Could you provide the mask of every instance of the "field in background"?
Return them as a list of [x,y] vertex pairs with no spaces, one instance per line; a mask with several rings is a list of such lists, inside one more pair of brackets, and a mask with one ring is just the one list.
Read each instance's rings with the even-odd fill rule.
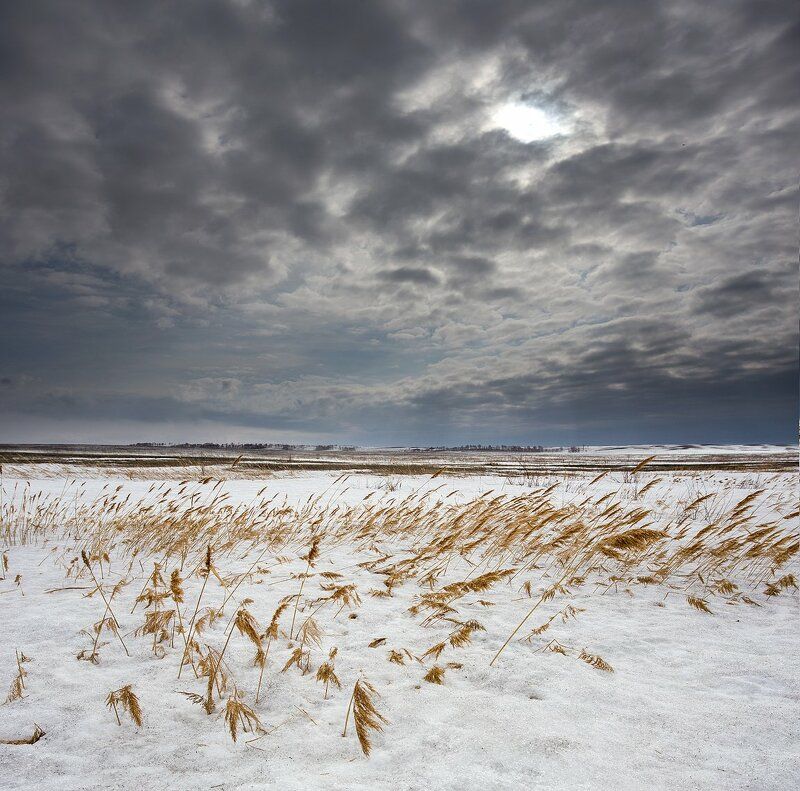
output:
[[536,452],[456,451],[410,449],[380,449],[332,450],[313,449],[269,450],[132,446],[0,446],[0,463],[19,477],[68,477],[72,469],[80,476],[106,476],[116,474],[129,478],[201,478],[210,475],[217,478],[261,478],[273,473],[347,472],[386,475],[423,475],[428,474],[533,476],[552,473],[563,474],[601,472],[606,470],[631,471],[643,458],[656,455],[648,468],[652,471],[676,472],[685,471],[792,472],[798,469],[798,449],[794,447],[770,446],[694,446],[588,447],[576,452],[561,449]]
[[[777,449],[594,449],[576,454],[416,454],[384,451],[293,455],[292,459],[85,448],[4,456],[0,526],[3,673],[10,688],[0,718],[0,765],[17,788],[292,788],[493,789],[788,788],[796,777],[800,689],[792,660],[799,649],[797,452]],[[321,463],[342,465],[331,472],[274,466]]]

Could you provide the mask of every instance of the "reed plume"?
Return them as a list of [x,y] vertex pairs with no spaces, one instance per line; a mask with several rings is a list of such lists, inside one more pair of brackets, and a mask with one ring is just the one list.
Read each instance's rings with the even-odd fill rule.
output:
[[137,727],[141,727],[143,722],[143,717],[142,712],[138,698],[132,689],[132,685],[126,685],[109,693],[106,699],[106,706],[114,711],[118,724],[121,725],[121,720],[119,714],[119,708],[126,712]]
[[318,669],[316,675],[316,681],[325,683],[324,692],[324,699],[327,699],[329,684],[331,683],[335,684],[337,688],[341,688],[341,683],[335,672],[334,665],[334,660],[337,653],[337,648],[333,647],[329,653],[327,661],[323,662]]
[[613,672],[613,667],[600,656],[587,653],[584,648],[579,654],[579,658],[597,669],[611,673]]
[[122,586],[118,583],[112,590],[111,598],[107,598],[101,585],[93,572],[89,558],[85,550],[81,550],[81,555],[84,565],[88,570],[95,585],[95,590],[99,592],[105,603],[105,610],[102,621],[105,617],[106,612],[110,615],[113,620],[115,627],[113,631],[125,651],[126,655],[130,656],[128,649],[119,631],[119,623],[111,607],[111,600]]
[[388,724],[388,720],[376,709],[374,698],[379,697],[374,687],[365,679],[361,678],[355,682],[353,690],[346,714],[342,736],[345,737],[351,708],[353,712],[353,718],[358,740],[365,755],[369,756],[371,749],[370,730],[378,732],[383,730],[383,724]]
[[434,664],[423,677],[423,680],[429,683],[440,685],[444,683],[444,668]]
[[272,641],[278,637],[280,617],[289,605],[294,596],[285,596],[279,603],[262,638],[267,640],[266,648],[261,652],[257,652],[255,663],[260,669],[256,696],[255,700],[256,704],[259,702],[264,672],[266,665],[270,647]]
[[712,612],[708,606],[706,601],[703,599],[695,596],[689,595],[687,597],[687,601],[690,606],[700,611],[711,614]]
[[9,703],[22,698],[25,690],[25,679],[28,673],[22,665],[30,659],[19,651],[15,650],[15,656],[17,667],[17,672],[12,683],[8,694],[4,703]]
[[322,535],[314,535],[311,540],[308,551],[305,555],[300,556],[300,560],[306,560],[306,567],[304,573],[302,574],[300,588],[296,599],[289,631],[290,637],[293,633],[296,618],[298,606],[302,595],[304,585],[309,573],[310,568],[314,565],[319,556],[319,546],[322,539]]
[[250,732],[262,729],[261,721],[254,710],[243,702],[238,691],[236,691],[227,699],[224,718],[229,732],[234,742],[237,741],[239,727],[245,732]]
[[212,558],[212,548],[210,544],[206,547],[205,559],[202,570],[203,582],[201,588],[189,626],[188,632],[186,638],[186,642],[179,667],[178,675],[179,680],[188,657],[191,662],[190,653],[190,648],[194,632],[196,618],[205,589],[213,567]]

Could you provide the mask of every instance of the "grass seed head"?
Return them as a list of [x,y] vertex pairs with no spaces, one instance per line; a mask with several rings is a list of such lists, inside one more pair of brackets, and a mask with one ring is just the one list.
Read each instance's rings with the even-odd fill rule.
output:
[[240,725],[243,732],[252,732],[261,729],[262,725],[258,716],[253,709],[243,702],[237,691],[227,701],[225,711],[225,722],[229,732],[234,742],[237,741],[238,732]]
[[119,724],[121,724],[119,718],[118,707],[120,707],[126,712],[137,727],[141,727],[143,722],[143,716],[140,704],[138,698],[132,689],[131,685],[126,685],[109,693],[106,699],[106,703],[107,707],[113,709],[117,718]]
[[429,683],[440,685],[444,683],[444,677],[445,669],[437,665],[433,665],[423,677],[423,680]]
[[600,656],[587,653],[584,649],[579,653],[579,658],[597,669],[611,673],[613,672],[613,667]]
[[369,682],[362,678],[355,683],[352,702],[353,706],[353,714],[356,731],[362,750],[368,757],[371,750],[370,731],[382,732],[382,724],[388,724],[388,720],[376,709],[375,699],[379,697],[375,689]]

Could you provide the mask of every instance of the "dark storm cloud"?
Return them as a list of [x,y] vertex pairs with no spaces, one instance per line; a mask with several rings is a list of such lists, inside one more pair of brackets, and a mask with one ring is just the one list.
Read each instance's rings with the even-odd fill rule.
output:
[[[365,442],[779,440],[795,437],[797,414],[797,163],[800,152],[800,24],[790,2],[635,2],[628,0],[357,2],[210,0],[189,4],[81,1],[68,4],[30,0],[0,10],[0,278],[2,432],[62,421],[77,439],[93,421],[127,421],[133,439],[174,422],[195,438],[191,423]],[[497,123],[496,111],[510,103],[528,103],[558,118],[561,132],[525,142]]]
[[700,313],[708,313],[714,316],[723,318],[733,316],[752,309],[767,307],[780,301],[783,290],[791,287],[789,283],[781,283],[778,277],[765,275],[757,272],[751,272],[721,280],[718,284],[697,290],[695,310]]

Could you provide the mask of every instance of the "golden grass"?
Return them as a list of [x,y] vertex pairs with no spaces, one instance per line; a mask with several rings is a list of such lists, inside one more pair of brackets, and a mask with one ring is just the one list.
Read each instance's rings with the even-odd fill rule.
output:
[[[760,606],[797,590],[796,576],[788,567],[800,552],[796,505],[778,491],[761,488],[737,500],[724,491],[670,499],[661,478],[640,483],[649,458],[626,473],[633,488],[596,492],[593,487],[609,473],[603,473],[565,498],[551,486],[514,495],[492,491],[460,503],[444,482],[402,498],[371,493],[356,505],[326,502],[320,494],[295,507],[276,496],[233,505],[217,481],[154,484],[139,502],[111,488],[94,502],[26,495],[2,506],[0,534],[8,547],[31,543],[49,544],[68,579],[82,580],[104,609],[88,634],[93,644],[78,656],[98,664],[102,632],[112,632],[129,655],[115,612],[127,585],[133,585],[128,605],[138,625],[130,632],[179,676],[188,664],[195,690],[181,693],[212,715],[223,704],[225,725],[235,743],[240,732],[261,730],[262,681],[271,672],[296,670],[324,687],[315,693],[344,709],[344,700],[330,692],[354,681],[336,667],[359,667],[360,656],[340,656],[335,647],[323,647],[329,627],[358,616],[363,603],[353,575],[369,579],[371,600],[395,614],[383,635],[361,645],[365,650],[400,644],[430,646],[419,656],[394,647],[385,655],[392,673],[403,674],[420,662],[426,683],[444,684],[445,675],[469,662],[496,664],[507,649],[506,661],[554,652],[611,674],[614,669],[604,657],[548,637],[570,627],[587,609],[569,601],[580,592],[583,601],[645,588],[653,594],[677,594],[702,616],[730,611],[713,603]],[[389,722],[378,711],[376,690],[359,675],[347,706],[343,736],[351,714],[362,751],[369,755],[372,736]],[[119,720],[120,708],[141,726],[141,708],[129,685],[109,693],[107,703]],[[229,660],[231,641],[255,650],[249,670]],[[25,687],[24,655],[19,654],[10,701],[22,696]],[[247,672],[253,673],[254,704],[244,703]],[[539,625],[516,637],[538,609]],[[8,555],[1,553],[0,569],[8,572]]]
[[31,745],[36,743],[47,734],[38,725],[34,723],[34,729],[31,736],[17,739],[0,739],[0,744],[9,745]]
[[118,725],[122,725],[119,713],[120,708],[127,713],[137,727],[141,727],[143,723],[143,716],[140,704],[138,698],[132,689],[131,685],[126,685],[109,693],[106,699],[106,705],[113,710],[117,721]]
[[712,612],[709,608],[707,602],[703,599],[695,596],[687,596],[687,601],[690,606],[700,611],[712,614]]
[[242,732],[251,732],[262,728],[260,719],[254,710],[243,702],[237,691],[229,697],[226,704],[225,715],[225,723],[234,742],[237,742],[238,731],[241,726]]
[[329,651],[328,659],[319,666],[316,675],[316,681],[324,683],[324,698],[327,699],[329,686],[332,682],[337,688],[341,689],[341,684],[339,679],[335,672],[334,663],[335,657],[337,653],[337,648],[335,647]]
[[15,650],[15,657],[17,668],[17,672],[13,680],[8,694],[4,703],[9,703],[22,698],[25,690],[25,679],[28,675],[23,664],[31,660],[20,652]]
[[579,657],[580,659],[594,667],[605,672],[613,673],[613,667],[601,657],[598,655],[594,655],[586,652],[585,649],[580,652]]
[[353,713],[353,720],[360,745],[365,755],[369,756],[371,749],[370,731],[382,732],[384,724],[388,724],[388,720],[376,709],[375,700],[379,696],[375,689],[367,680],[360,678],[355,683],[346,715],[342,737],[346,736],[347,726],[351,709]]

